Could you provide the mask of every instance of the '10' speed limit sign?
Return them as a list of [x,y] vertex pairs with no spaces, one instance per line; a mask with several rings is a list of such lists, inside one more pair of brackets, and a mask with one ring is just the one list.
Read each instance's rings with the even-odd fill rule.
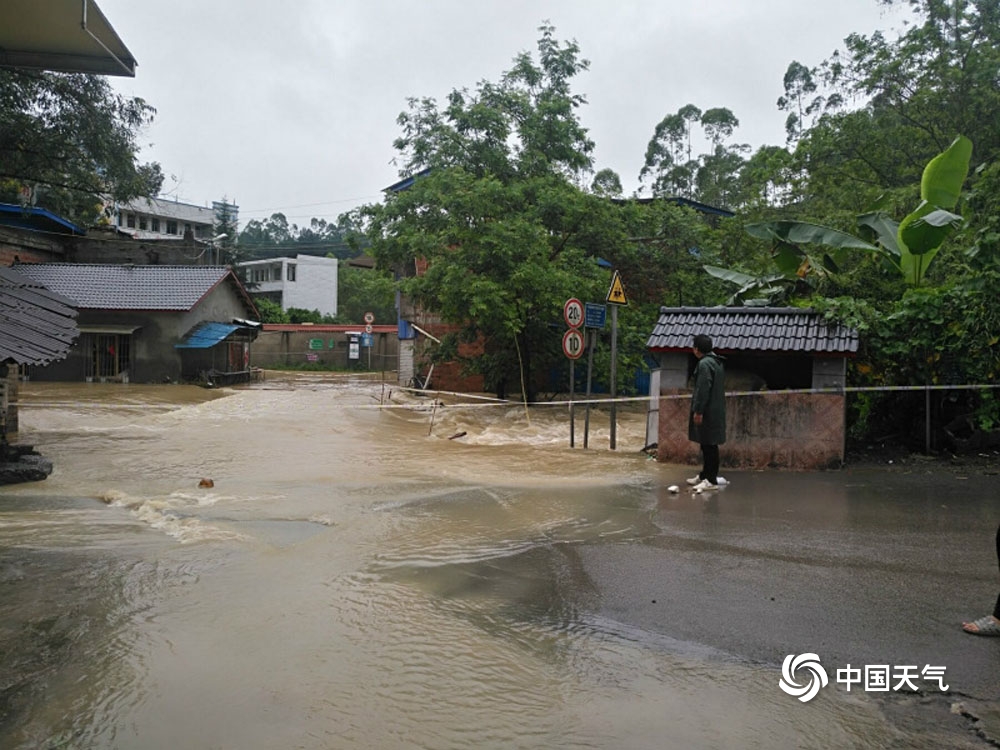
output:
[[577,328],[571,328],[565,332],[562,342],[563,353],[569,358],[574,360],[579,358],[582,354],[584,349],[584,343],[583,334]]

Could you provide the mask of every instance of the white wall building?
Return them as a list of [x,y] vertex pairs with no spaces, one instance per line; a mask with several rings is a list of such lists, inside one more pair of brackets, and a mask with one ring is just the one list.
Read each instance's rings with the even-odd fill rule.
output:
[[255,298],[264,298],[281,305],[282,309],[297,308],[307,310],[317,310],[323,315],[336,316],[338,303],[338,259],[299,254],[294,257],[275,258],[239,263],[238,267],[244,271],[250,295]]
[[[216,210],[222,204],[214,201],[212,207],[206,207],[160,198],[139,198],[129,203],[115,206],[113,222],[118,229],[131,235],[137,239],[183,239],[186,232],[190,231],[195,239],[206,240],[213,238],[213,228],[216,218]],[[238,206],[228,203],[228,209],[234,223],[238,222]]]

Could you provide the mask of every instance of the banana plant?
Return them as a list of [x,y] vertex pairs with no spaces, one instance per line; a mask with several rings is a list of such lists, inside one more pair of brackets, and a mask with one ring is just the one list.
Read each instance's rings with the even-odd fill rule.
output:
[[[748,225],[747,230],[751,235],[772,242],[772,255],[780,273],[778,278],[759,279],[756,285],[720,274],[723,269],[705,267],[711,275],[742,285],[738,295],[745,296],[753,292],[768,294],[783,285],[838,273],[849,251],[863,251],[873,253],[899,272],[908,285],[920,287],[933,260],[944,242],[963,222],[963,218],[954,212],[967,176],[972,152],[972,142],[964,136],[958,136],[946,150],[932,159],[924,169],[920,187],[921,204],[900,222],[896,222],[879,210],[861,215],[856,219],[862,236],[856,236],[825,226],[801,221],[772,221]],[[813,252],[812,246],[824,248]]]
[[755,276],[729,269],[706,265],[703,269],[712,276],[737,285],[739,289],[724,303],[728,306],[742,306],[752,299],[764,299],[771,302],[784,297],[790,289],[789,280],[782,274],[763,276]]

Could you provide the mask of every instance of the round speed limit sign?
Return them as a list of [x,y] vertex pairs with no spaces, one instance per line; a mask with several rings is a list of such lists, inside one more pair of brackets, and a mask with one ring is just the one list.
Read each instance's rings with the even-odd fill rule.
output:
[[564,305],[564,319],[569,327],[573,329],[581,327],[584,321],[584,305],[578,298],[570,298]]
[[565,332],[562,342],[562,348],[565,355],[569,358],[574,360],[579,358],[582,354],[584,350],[584,341],[582,332],[574,327]]

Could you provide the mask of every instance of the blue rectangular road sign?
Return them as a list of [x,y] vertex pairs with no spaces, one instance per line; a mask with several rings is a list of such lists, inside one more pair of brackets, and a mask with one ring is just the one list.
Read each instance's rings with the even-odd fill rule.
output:
[[602,329],[605,325],[606,321],[606,305],[589,302],[585,304],[585,326],[589,328],[598,328]]

